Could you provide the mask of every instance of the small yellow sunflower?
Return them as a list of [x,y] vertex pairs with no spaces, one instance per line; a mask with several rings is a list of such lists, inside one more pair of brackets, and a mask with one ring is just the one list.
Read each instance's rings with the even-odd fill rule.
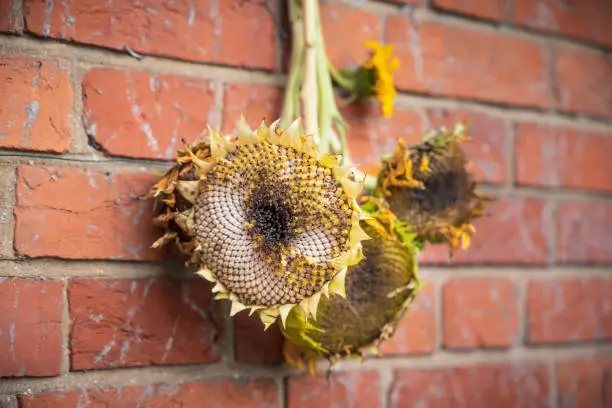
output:
[[462,249],[467,249],[470,243],[470,238],[475,230],[471,221],[483,214],[485,203],[492,198],[476,192],[476,183],[468,169],[468,162],[459,143],[467,139],[465,133],[467,128],[464,123],[458,123],[452,131],[443,128],[426,134],[421,144],[407,147],[400,139],[395,154],[384,161],[378,180],[376,196],[384,197],[396,216],[410,225],[419,240],[431,243],[449,243],[451,250],[461,242]]
[[364,64],[364,68],[375,72],[375,83],[373,88],[376,95],[381,104],[381,109],[384,116],[390,116],[392,113],[396,90],[393,83],[393,75],[395,71],[399,66],[399,59],[396,57],[392,57],[393,51],[393,46],[388,44],[384,46],[374,41],[368,41],[364,44],[373,51],[369,60]]
[[339,157],[319,154],[313,140],[300,134],[298,120],[284,130],[278,129],[278,120],[269,127],[264,123],[254,132],[242,120],[237,138],[229,138],[210,130],[210,141],[187,145],[178,155],[178,161],[152,189],[157,205],[155,222],[167,231],[153,246],[159,247],[172,241],[184,252],[191,256],[190,264],[199,267],[197,274],[213,283],[217,299],[228,299],[232,302],[231,315],[245,309],[258,313],[267,329],[280,316],[283,322],[293,308],[299,304],[308,317],[316,316],[321,294],[343,293],[347,267],[362,260],[361,240],[369,238],[359,225],[362,215],[356,200],[363,184],[353,180],[346,169],[338,167]]

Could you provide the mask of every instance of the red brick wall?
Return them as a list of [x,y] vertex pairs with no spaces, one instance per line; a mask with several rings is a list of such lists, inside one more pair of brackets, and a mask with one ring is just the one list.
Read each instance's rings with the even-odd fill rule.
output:
[[357,64],[366,57],[363,40],[376,39],[393,44],[402,63],[396,80],[400,91],[394,116],[384,120],[373,107],[345,108],[354,159],[367,166],[392,149],[398,135],[414,142],[426,128],[470,117],[474,142],[467,147],[484,190],[501,198],[489,208],[493,217],[479,220],[473,246],[448,265],[443,250],[428,250],[423,257],[426,287],[393,339],[383,346],[383,356],[363,364],[343,363],[330,379],[304,377],[279,365],[281,342],[277,329],[263,335],[259,321],[243,316],[231,321],[221,304],[212,312],[207,284],[187,276],[180,261],[149,249],[155,232],[150,225],[150,203],[134,201],[169,164],[182,139],[194,140],[209,122],[231,133],[242,111],[251,122],[279,115],[284,80],[285,34],[280,1],[86,1],[0,0],[0,153],[31,153],[36,157],[0,157],[0,404],[1,408],[103,406],[433,407],[612,407],[612,4],[605,0],[565,2],[552,0],[418,0],[325,2],[322,9],[328,52],[337,65]]

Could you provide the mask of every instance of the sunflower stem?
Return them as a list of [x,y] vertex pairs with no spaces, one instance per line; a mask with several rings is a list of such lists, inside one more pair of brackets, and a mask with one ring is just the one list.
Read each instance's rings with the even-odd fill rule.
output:
[[337,84],[346,90],[350,91],[354,91],[355,83],[354,79],[349,78],[342,74],[338,70],[337,71],[331,62],[332,61],[328,61],[328,68],[332,78]]
[[[316,4],[316,0],[302,0],[303,14],[304,46],[304,58],[303,65],[304,73],[302,83],[301,98],[304,109],[304,129],[306,135],[315,135],[318,133],[318,116],[317,111],[318,103],[317,80],[316,76],[317,56],[316,48],[321,39],[316,36],[317,13]],[[317,141],[317,137],[315,136],[315,141]]]
[[284,128],[288,127],[292,121],[301,116],[300,113],[299,99],[298,95],[302,78],[302,67],[304,43],[302,24],[302,12],[298,0],[289,0],[289,16],[292,32],[292,41],[290,65],[286,90],[284,97],[280,126]]

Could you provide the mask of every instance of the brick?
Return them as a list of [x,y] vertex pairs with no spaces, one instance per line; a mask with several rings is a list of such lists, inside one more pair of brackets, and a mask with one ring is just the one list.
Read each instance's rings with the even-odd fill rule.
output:
[[0,94],[7,96],[0,103],[0,148],[56,152],[68,152],[73,132],[70,120],[73,104],[73,96],[69,77],[71,69],[69,62],[62,60],[37,59],[16,55],[2,54],[0,58]]
[[382,355],[421,354],[427,354],[433,352],[436,346],[435,297],[434,284],[429,282],[424,282],[420,292],[416,297],[402,321],[398,325],[393,336],[382,344],[380,350]]
[[257,128],[263,119],[268,125],[280,118],[282,108],[283,96],[283,91],[279,88],[262,85],[240,84],[226,84],[223,109],[223,132],[227,134],[236,134],[239,126],[241,114],[244,115],[246,121],[252,129]]
[[612,355],[608,354],[599,354],[591,356],[568,359],[557,362],[556,366],[558,397],[558,406],[563,408],[567,407],[586,408],[606,408],[612,406]]
[[601,54],[583,50],[557,48],[553,65],[556,79],[557,106],[562,110],[595,116],[612,117],[612,87],[603,85],[612,83],[612,61]]
[[379,392],[380,382],[378,373],[373,371],[357,371],[351,372],[333,373],[327,380],[325,376],[312,377],[308,376],[289,378],[287,388],[287,408],[308,408],[312,407],[329,408],[341,407],[354,408],[375,408],[380,407]]
[[550,386],[547,366],[533,363],[500,364],[477,365],[468,367],[454,367],[422,370],[410,369],[396,370],[389,397],[391,408],[411,406],[417,407],[442,408],[458,406],[512,408],[524,408],[549,407],[548,395]]
[[534,186],[563,187],[575,189],[612,192],[612,185],[609,181],[608,174],[612,174],[612,163],[606,153],[612,150],[612,133],[594,132],[577,129],[556,127],[526,123],[516,125],[516,156],[515,160],[516,180],[519,184]]
[[235,358],[237,362],[248,364],[278,364],[284,361],[282,350],[283,346],[283,337],[277,324],[275,324],[265,331],[261,320],[255,315],[250,316],[246,313],[242,313],[235,316],[234,320],[235,334]]
[[556,240],[557,248],[556,255],[557,261],[575,263],[612,263],[612,243],[609,238],[612,230],[612,205],[606,203],[584,202],[564,202],[558,208],[556,214]]
[[476,232],[468,249],[464,252],[459,248],[455,249],[453,258],[449,260],[447,247],[442,245],[433,245],[426,247],[421,256],[420,263],[443,263],[450,262],[458,264],[474,264],[481,263],[504,264],[548,264],[552,221],[549,216],[548,204],[540,200],[528,198],[505,198],[501,197],[496,201],[488,203],[486,210],[487,215],[474,221]]
[[500,278],[493,278],[489,279],[454,279],[444,285],[443,292],[443,343],[445,348],[456,349],[487,348],[506,348],[514,344],[518,337],[519,326],[517,304],[517,289],[511,280]]
[[402,4],[406,5],[410,4],[411,5],[417,5],[419,4],[421,0],[388,0],[392,3]]
[[401,107],[395,106],[391,117],[383,117],[378,102],[373,101],[369,103],[360,103],[352,104],[341,109],[341,114],[348,125],[347,140],[351,157],[351,162],[359,168],[372,174],[380,170],[380,162],[383,155],[392,154],[395,150],[398,139],[403,139],[408,143],[418,143],[422,136],[422,118],[419,112]]
[[114,388],[94,388],[75,391],[57,392],[51,392],[33,395],[23,395],[19,397],[21,408],[69,408],[79,406],[92,406],[123,407],[134,406],[145,407],[194,406],[240,408],[278,407],[277,392],[274,382],[270,380],[252,380],[250,381],[223,381],[177,384],[160,383],[147,386],[129,386]]
[[[370,50],[364,46],[367,40],[378,40],[378,18],[375,14],[347,4],[331,3],[323,3],[320,7],[321,21],[326,53],[332,64],[338,69],[355,68],[364,63],[369,58]],[[351,28],[350,35],[347,35],[347,26]],[[342,37],[342,41],[337,40]]]
[[221,354],[221,330],[222,318],[218,306],[214,316],[210,315],[211,294],[209,285],[202,280],[184,281],[169,281],[149,279],[72,279],[68,287],[71,323],[70,341],[72,370],[155,365],[202,363],[218,361]]
[[395,46],[395,53],[401,62],[394,79],[399,89],[408,91],[525,106],[549,107],[551,103],[550,85],[548,71],[548,52],[545,47],[531,40],[513,37],[502,33],[447,26],[441,23],[411,20],[407,17],[399,16],[390,16],[385,27],[385,41]]
[[139,173],[104,173],[65,167],[52,167],[46,168],[19,166],[17,173],[15,248],[19,253],[32,257],[55,257],[77,259],[151,260],[164,258],[164,251],[149,248],[161,233],[152,224],[151,202],[135,199],[147,193],[157,177],[151,174]]
[[213,114],[214,84],[208,81],[193,78],[116,69],[102,68],[88,71],[83,80],[83,124],[89,137],[103,150],[110,155],[152,159],[175,159],[176,150],[183,147],[182,138],[193,143],[207,128],[209,122],[213,128],[217,125]]
[[104,0],[93,0],[85,3],[78,0],[68,0],[54,8],[52,3],[39,0],[24,0],[24,11],[27,30],[37,35],[95,45],[121,50],[128,48],[139,53],[172,57],[181,59],[256,68],[273,69],[276,62],[276,40],[273,15],[267,11],[264,3],[239,0],[218,1],[208,0],[192,3],[185,1],[173,2],[166,0],[147,0],[140,2],[138,6],[122,2],[110,3]]
[[605,0],[592,0],[578,3],[568,2],[560,2],[553,0],[514,0],[514,6],[515,24],[550,33],[554,33],[582,40],[598,43],[602,45],[612,46],[612,27],[609,23],[612,19],[612,6]]
[[13,210],[13,203],[15,195],[15,168],[0,166],[0,259],[10,258],[14,258],[13,243],[13,233],[14,229]]
[[47,376],[53,376],[59,374],[62,354],[62,340],[61,325],[63,309],[62,283],[58,281],[31,279],[7,278],[0,277],[0,377]]
[[427,109],[427,113],[431,126],[436,127],[444,126],[451,129],[460,121],[469,121],[468,135],[471,140],[462,144],[467,157],[474,164],[469,170],[474,172],[477,181],[484,181],[494,183],[501,183],[507,179],[506,162],[506,141],[508,137],[505,122],[501,119],[477,112],[464,110],[452,110],[440,108]]
[[433,0],[433,6],[441,10],[486,19],[495,20],[504,20],[506,13],[506,0],[496,0],[484,2],[477,0]]
[[20,11],[21,5],[19,0],[9,0],[0,3],[0,32],[20,32],[22,25],[20,21],[21,15]]
[[560,279],[556,281],[533,281],[528,284],[527,297],[528,327],[528,339],[530,343],[546,343],[569,342],[612,339],[612,301],[609,295],[612,290],[612,279],[606,278],[589,278],[585,277]]

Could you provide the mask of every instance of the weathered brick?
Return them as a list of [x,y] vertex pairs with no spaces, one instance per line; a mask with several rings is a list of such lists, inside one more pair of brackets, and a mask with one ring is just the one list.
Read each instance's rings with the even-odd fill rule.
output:
[[612,279],[606,278],[591,278],[585,277],[560,279],[555,281],[533,281],[529,283],[527,295],[528,329],[528,340],[532,343],[576,342],[581,341],[612,339],[612,300],[610,296],[612,289]]
[[350,150],[352,163],[372,174],[380,170],[380,161],[382,155],[392,154],[395,150],[398,139],[403,139],[408,143],[416,143],[422,138],[422,120],[419,112],[401,107],[395,107],[391,117],[383,117],[378,102],[371,103],[353,104],[342,109],[341,114],[348,125],[347,142]]
[[221,334],[222,318],[218,306],[214,315],[210,314],[211,294],[209,284],[201,280],[183,281],[170,281],[147,279],[136,280],[100,279],[74,279],[69,282],[68,291],[71,321],[70,343],[72,370],[134,366],[200,363],[218,361],[221,353]]
[[612,45],[612,27],[609,23],[612,19],[612,6],[605,0],[591,0],[587,2],[561,2],[554,0],[514,0],[514,8],[515,24],[566,36],[610,46]]
[[73,106],[73,96],[69,77],[71,68],[69,62],[62,60],[36,59],[19,55],[1,54],[0,59],[0,94],[5,95],[0,103],[0,148],[58,152],[68,152],[73,131],[70,119]]
[[71,408],[77,406],[127,407],[131,406],[148,407],[200,406],[204,407],[251,408],[267,407],[272,408],[278,407],[276,386],[272,380],[253,380],[245,382],[220,381],[201,383],[169,384],[165,383],[146,386],[128,386],[116,388],[94,388],[77,391],[53,392],[19,397],[21,408]]
[[142,72],[118,69],[101,68],[88,71],[83,80],[83,123],[87,133],[104,151],[111,155],[155,159],[172,159],[176,157],[176,150],[183,147],[182,139],[192,142],[207,130],[207,125],[216,126],[213,108],[214,92],[214,83],[195,78],[167,75],[159,75]]
[[20,12],[21,4],[20,0],[6,0],[0,3],[0,32],[17,32],[21,31],[21,25],[19,19],[21,17]]
[[246,313],[241,313],[235,316],[235,360],[241,363],[252,364],[275,364],[283,362],[283,337],[277,324],[275,324],[265,331],[260,318],[255,315],[250,316]]
[[13,247],[13,233],[14,229],[13,208],[13,202],[15,194],[15,168],[0,166],[0,259],[5,258],[13,258],[14,254]]
[[155,175],[140,173],[102,173],[70,168],[51,167],[47,168],[20,166],[18,170],[16,207],[15,248],[19,253],[32,257],[57,257],[75,259],[119,259],[123,260],[160,259],[164,257],[164,251],[150,249],[151,245],[161,234],[152,224],[151,202],[136,199],[145,194],[156,180]]
[[[541,200],[528,198],[512,198],[508,197],[489,203],[486,208],[487,215],[474,221],[476,232],[468,249],[464,252],[459,248],[455,249],[451,263],[544,264],[548,263],[551,228],[552,221],[548,214],[548,205]],[[424,250],[420,259],[421,263],[442,263],[449,262],[447,247],[442,245],[431,245]]]
[[100,0],[84,2],[77,0],[67,0],[55,8],[53,3],[39,0],[24,0],[24,10],[27,30],[41,36],[68,40],[122,50],[127,48],[140,53],[173,57],[182,59],[267,69],[274,69],[276,58],[276,40],[273,15],[267,10],[264,3],[239,0],[226,0],[221,2],[208,0],[192,3],[186,1],[150,0],[143,1],[138,4]]
[[432,408],[442,408],[458,406],[510,408],[524,408],[549,407],[548,395],[550,386],[547,366],[531,363],[515,364],[490,364],[465,367],[456,367],[420,370],[404,369],[396,371],[390,393],[390,407],[395,408],[411,406],[417,407],[424,406]]
[[436,346],[436,333],[435,310],[434,306],[435,302],[435,292],[433,282],[424,282],[420,292],[416,297],[402,321],[399,323],[393,336],[382,344],[380,350],[382,355],[413,354],[424,354],[433,352]]
[[401,62],[394,79],[401,90],[526,106],[547,107],[551,105],[550,80],[548,73],[548,52],[545,47],[533,41],[514,37],[504,34],[465,28],[447,26],[436,22],[418,21],[401,16],[392,16],[387,19],[385,30],[385,41],[395,46],[395,53]]
[[445,126],[451,130],[457,122],[467,120],[469,124],[467,133],[471,140],[463,143],[462,147],[465,151],[468,158],[474,165],[469,171],[473,171],[478,181],[484,181],[498,183],[505,181],[507,177],[506,164],[506,147],[507,133],[505,121],[478,112],[462,110],[451,110],[439,108],[427,109],[427,113],[431,126],[436,127]]
[[612,191],[612,186],[607,175],[612,174],[612,163],[606,153],[612,150],[612,131],[610,134],[580,130],[576,128],[564,128],[528,123],[516,124],[516,151],[515,166],[517,183],[525,185],[555,187],[563,187],[586,190]]
[[586,202],[566,202],[559,205],[556,214],[556,240],[557,248],[556,255],[557,261],[576,263],[612,263],[612,242],[609,237],[612,230],[612,205],[606,203]]
[[582,113],[594,116],[612,117],[612,87],[605,84],[612,83],[612,60],[608,59],[602,54],[580,49],[556,48],[553,66],[555,71],[557,100],[557,106],[566,111]]
[[443,343],[445,348],[458,349],[481,348],[502,348],[511,346],[517,339],[519,326],[517,304],[517,289],[511,280],[502,278],[493,278],[489,279],[455,279],[445,284],[443,288]]
[[60,281],[30,279],[8,278],[0,278],[0,377],[45,376],[51,376],[59,374],[62,354],[62,342],[61,325],[63,305],[62,285]]
[[309,408],[313,407],[322,408],[344,407],[351,408],[375,408],[380,407],[379,394],[380,380],[377,372],[371,371],[356,371],[350,372],[333,373],[328,379],[324,376],[314,377],[310,376],[296,377],[289,378],[287,389],[287,408]]
[[[368,59],[370,51],[364,45],[367,40],[378,40],[378,17],[374,14],[365,10],[346,4],[334,3],[322,3],[320,7],[322,29],[325,42],[325,52],[336,69],[355,68],[363,63]],[[351,28],[350,35],[347,35],[347,26]]]
[[558,398],[558,406],[562,408],[570,407],[581,408],[603,408],[612,407],[612,355],[608,354],[597,354],[592,356],[567,359],[557,362],[556,367]]
[[263,119],[268,125],[280,118],[283,99],[283,92],[280,88],[262,85],[242,84],[226,84],[225,91],[223,111],[223,132],[227,134],[236,134],[238,129],[241,114],[243,115],[248,124],[252,129],[256,129],[260,124]]
[[433,5],[437,8],[445,11],[449,11],[454,13],[458,13],[485,19],[498,20],[504,20],[506,13],[506,0],[495,0],[484,2],[477,0],[433,0]]

